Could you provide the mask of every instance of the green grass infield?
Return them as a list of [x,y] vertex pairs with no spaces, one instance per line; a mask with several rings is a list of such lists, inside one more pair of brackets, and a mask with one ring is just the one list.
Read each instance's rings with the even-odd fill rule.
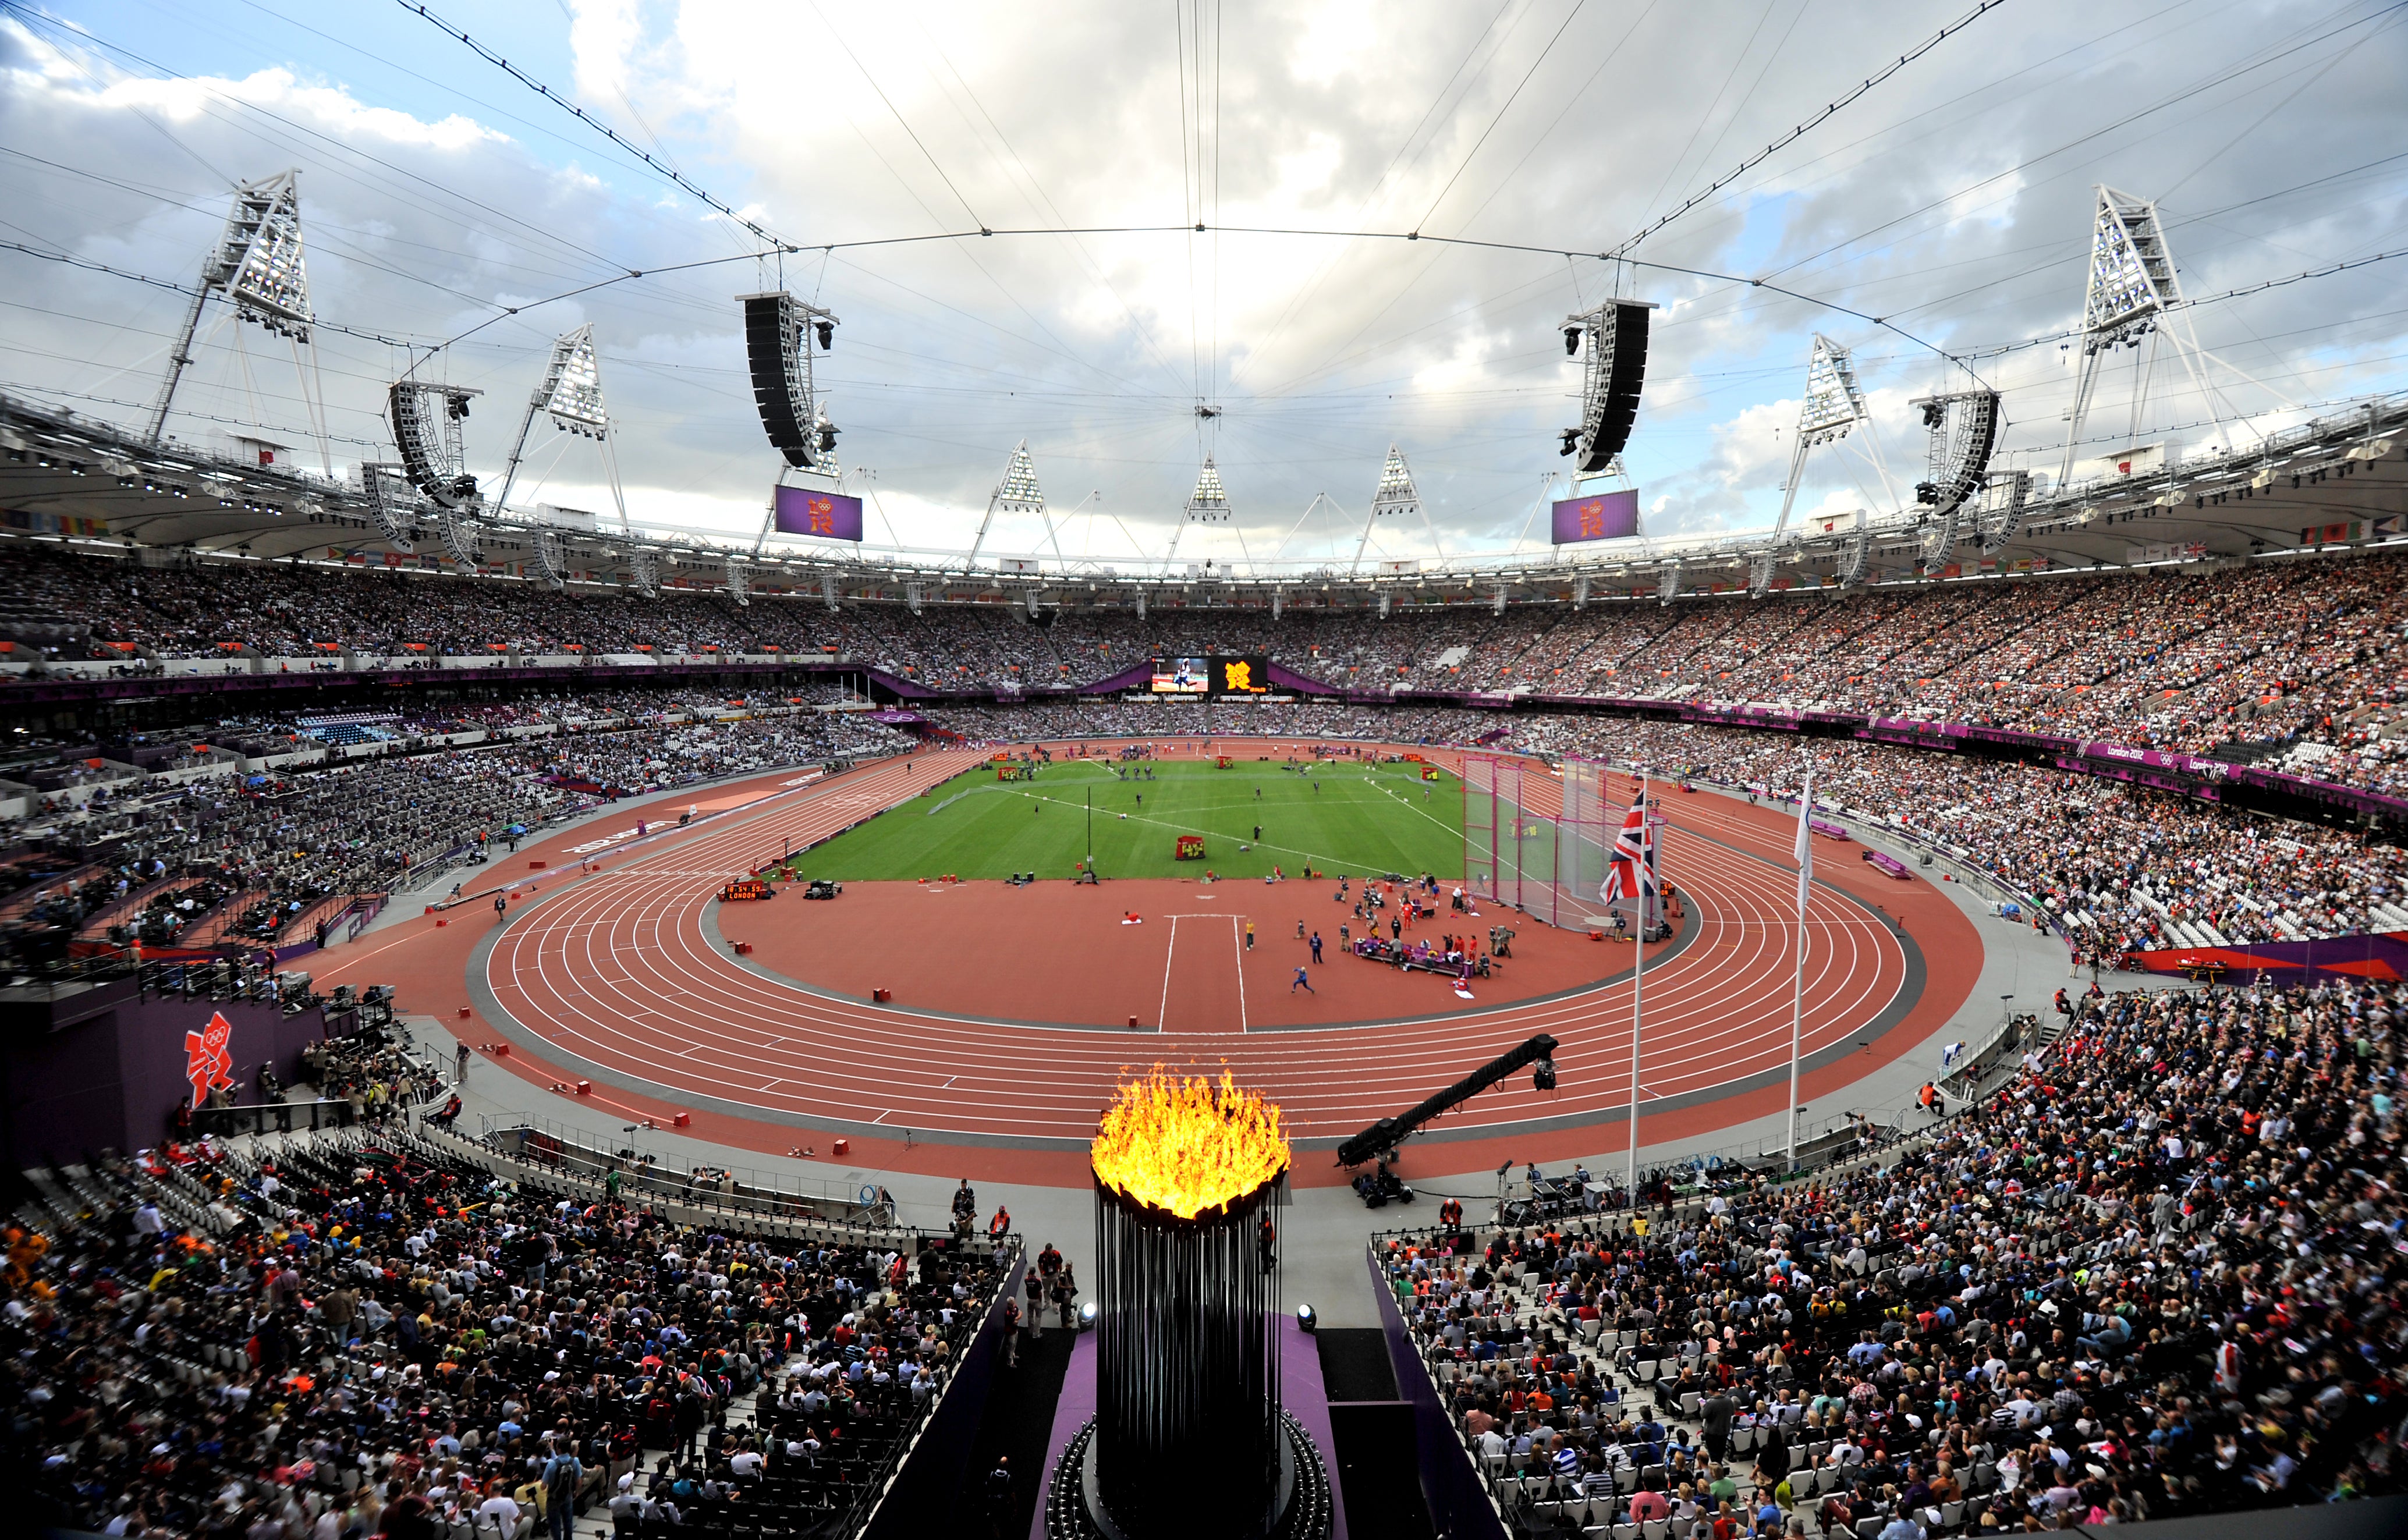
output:
[[[1301,763],[1237,759],[1227,770],[1195,762],[1130,766],[1068,759],[1039,766],[1032,781],[999,781],[992,768],[974,769],[787,863],[799,876],[845,881],[908,880],[951,875],[967,879],[998,879],[1025,871],[1044,878],[1069,878],[1091,849],[1096,868],[1106,878],[1198,877],[1261,877],[1277,866],[1293,878],[1306,869],[1349,875],[1397,873],[1457,877],[1464,872],[1463,783],[1442,771],[1426,781],[1423,764]],[[1203,859],[1175,859],[1176,839],[1185,834],[1204,837]]]

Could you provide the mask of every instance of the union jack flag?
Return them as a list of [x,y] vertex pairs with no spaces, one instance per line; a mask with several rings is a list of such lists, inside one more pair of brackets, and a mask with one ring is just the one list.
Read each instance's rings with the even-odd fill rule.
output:
[[1656,890],[1656,858],[1643,786],[1630,807],[1612,849],[1608,876],[1600,890],[1600,900],[1609,905],[1622,899],[1639,899],[1654,896]]

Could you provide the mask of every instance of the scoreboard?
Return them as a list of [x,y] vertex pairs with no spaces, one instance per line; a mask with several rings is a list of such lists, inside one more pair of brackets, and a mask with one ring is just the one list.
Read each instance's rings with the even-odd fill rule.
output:
[[1158,656],[1152,661],[1150,692],[1164,695],[1209,696],[1268,694],[1274,692],[1267,655]]

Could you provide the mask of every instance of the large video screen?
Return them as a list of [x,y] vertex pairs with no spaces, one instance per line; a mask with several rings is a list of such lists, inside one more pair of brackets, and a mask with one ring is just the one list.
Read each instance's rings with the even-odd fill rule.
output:
[[1206,695],[1211,692],[1212,673],[1211,660],[1203,657],[1158,657],[1154,659],[1150,689],[1152,693],[1165,695]]
[[1625,489],[1594,495],[1557,501],[1553,504],[1552,542],[1556,545],[1635,536],[1639,532],[1638,490]]
[[1157,695],[1210,696],[1267,694],[1273,691],[1267,656],[1257,655],[1165,656],[1154,658],[1149,691]]
[[781,535],[853,541],[863,540],[863,502],[858,497],[780,484],[774,492],[774,530]]
[[1217,695],[1269,693],[1272,687],[1267,657],[1260,655],[1217,656],[1212,659],[1212,693]]

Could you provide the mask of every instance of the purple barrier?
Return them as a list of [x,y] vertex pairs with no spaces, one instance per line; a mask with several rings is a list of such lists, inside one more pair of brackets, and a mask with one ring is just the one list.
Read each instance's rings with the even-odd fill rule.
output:
[[1901,880],[1911,879],[1912,872],[1904,863],[1884,852],[1869,848],[1861,852],[1862,859],[1885,876]]
[[1849,841],[1852,837],[1848,830],[1841,826],[1817,820],[1810,819],[1808,826],[1813,833],[1837,841]]
[[1366,1254],[1373,1291],[1379,1302],[1382,1326],[1401,1400],[1412,1405],[1416,1440],[1417,1466],[1426,1508],[1441,1533],[1468,1540],[1505,1540],[1506,1533],[1412,1339],[1393,1287],[1381,1265],[1375,1244]]
[[2206,980],[2246,984],[2265,975],[2273,982],[2313,982],[2318,976],[2395,983],[2408,977],[2408,932],[2389,932],[2292,942],[2132,951],[2123,955],[2127,966],[2152,973],[2184,976]]
[[205,1032],[213,1014],[223,1014],[233,1029],[227,1044],[236,1101],[250,1101],[260,1064],[272,1062],[287,1085],[299,1079],[299,1051],[327,1034],[322,1011],[315,1008],[287,1017],[277,1005],[144,994],[127,978],[59,998],[11,1002],[0,1009],[0,1024],[9,1029],[0,1042],[0,1066],[9,1085],[9,1104],[0,1110],[7,1159],[19,1167],[79,1158],[102,1148],[128,1150],[158,1145],[167,1136],[169,1109],[188,1099],[186,1034]]

